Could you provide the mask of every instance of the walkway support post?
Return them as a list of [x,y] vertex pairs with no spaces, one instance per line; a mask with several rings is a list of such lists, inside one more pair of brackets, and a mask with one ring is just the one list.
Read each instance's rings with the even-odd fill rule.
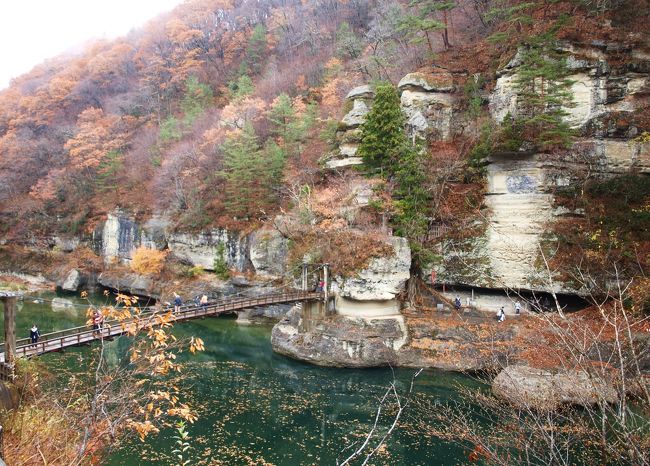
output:
[[4,350],[5,356],[5,364],[13,365],[15,360],[16,342],[15,324],[16,310],[16,305],[18,294],[11,292],[0,292],[0,301],[2,301],[4,309],[4,334],[5,346]]
[[326,312],[327,312],[327,308],[329,293],[329,264],[325,263],[324,265],[323,263],[323,279],[324,283],[323,288],[325,307]]
[[303,262],[302,264],[301,277],[301,290],[303,291],[307,291],[308,289],[308,264]]

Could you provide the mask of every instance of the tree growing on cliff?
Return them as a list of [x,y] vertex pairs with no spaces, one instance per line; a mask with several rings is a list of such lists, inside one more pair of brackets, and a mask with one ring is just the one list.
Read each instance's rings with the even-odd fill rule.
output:
[[362,135],[358,153],[363,159],[364,163],[367,167],[380,170],[390,176],[395,173],[403,154],[408,150],[409,143],[404,131],[405,117],[400,107],[400,99],[395,87],[387,83],[377,85],[372,108],[366,116],[366,120],[362,126]]
[[529,43],[520,49],[521,63],[518,68],[514,82],[517,95],[518,112],[516,118],[523,127],[523,138],[534,143],[542,149],[557,147],[569,147],[575,134],[565,119],[569,114],[565,108],[572,106],[573,98],[571,90],[572,82],[568,77],[570,72],[567,66],[565,57],[557,49],[557,42],[555,38],[555,32],[562,22],[559,22],[555,27],[545,33],[529,39]]

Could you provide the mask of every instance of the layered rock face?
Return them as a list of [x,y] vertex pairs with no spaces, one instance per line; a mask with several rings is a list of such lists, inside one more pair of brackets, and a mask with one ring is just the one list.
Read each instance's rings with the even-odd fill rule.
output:
[[302,307],[295,308],[273,329],[272,344],[274,351],[298,359],[321,365],[345,367],[374,367],[398,363],[398,352],[408,341],[408,331],[396,296],[402,292],[410,275],[411,253],[406,238],[393,237],[388,240],[395,252],[392,256],[372,259],[368,267],[352,278],[337,277],[332,287],[335,298],[336,314],[332,314],[323,308],[317,316],[303,311]]
[[531,287],[532,280],[531,271],[535,271],[535,261],[538,255],[539,242],[546,223],[553,219],[552,196],[545,191],[546,172],[541,163],[534,155],[515,158],[511,157],[492,157],[488,170],[488,188],[486,194],[486,205],[491,213],[489,225],[486,233],[487,239],[486,246],[491,269],[492,287]]
[[569,404],[585,406],[590,406],[601,402],[614,403],[617,399],[617,391],[611,382],[599,377],[595,377],[581,370],[561,370],[556,372],[519,365],[514,365],[506,368],[497,375],[492,384],[493,391],[497,396],[523,408],[556,410],[560,405]]
[[453,132],[453,125],[454,107],[457,103],[457,98],[454,93],[456,89],[451,73],[441,70],[434,70],[434,72],[426,74],[420,72],[408,74],[399,81],[398,88],[401,93],[401,107],[407,118],[407,128],[410,134],[425,139],[435,139],[439,140],[449,139]]
[[327,155],[324,159],[325,167],[332,169],[337,169],[359,165],[363,162],[356,154],[361,138],[361,131],[360,126],[365,122],[365,118],[371,107],[374,96],[374,91],[369,85],[363,85],[353,89],[346,95],[346,105],[352,107],[343,118],[336,133],[336,139],[339,147],[332,153]]
[[[554,209],[554,190],[578,183],[582,174],[587,173],[609,176],[631,172],[650,174],[650,145],[630,141],[642,131],[634,123],[637,110],[647,104],[647,97],[650,92],[650,57],[640,55],[618,44],[593,44],[588,47],[564,44],[568,57],[574,105],[566,108],[568,121],[579,135],[576,142],[564,155],[551,157],[547,155],[527,152],[494,154],[488,159],[486,205],[487,229],[484,237],[473,242],[467,249],[444,253],[449,255],[481,257],[485,268],[483,274],[466,273],[438,268],[438,278],[442,282],[501,288],[522,288],[541,291],[581,292],[555,280],[551,281],[539,264],[540,239],[550,224],[561,215],[580,216],[583,212]],[[501,122],[508,113],[516,116],[519,111],[515,81],[521,60],[517,54],[499,74],[494,90],[490,97],[490,113],[496,122]]]
[[221,245],[224,249],[224,257],[229,267],[239,272],[253,271],[270,278],[282,276],[285,272],[288,247],[287,239],[273,229],[263,229],[244,236],[238,232],[218,229],[193,234],[172,232],[169,228],[170,222],[163,217],[154,217],[142,225],[126,212],[118,210],[108,215],[107,219],[94,233],[92,242],[93,248],[108,263],[115,261],[126,263],[130,261],[134,250],[140,246],[161,250],[167,249],[179,259],[195,266],[200,266],[207,270],[213,270],[216,252]]
[[[398,84],[402,109],[407,118],[407,129],[410,136],[425,139],[449,139],[454,133],[454,117],[458,99],[455,93],[456,88],[452,74],[442,69],[437,69],[427,73],[419,72],[407,74]],[[326,167],[332,169],[339,169],[362,164],[362,159],[356,155],[361,138],[361,126],[365,121],[366,116],[372,107],[374,92],[370,86],[364,85],[352,89],[346,97],[346,106],[352,107],[341,120],[336,136],[338,146],[334,153],[328,154],[323,160]]]

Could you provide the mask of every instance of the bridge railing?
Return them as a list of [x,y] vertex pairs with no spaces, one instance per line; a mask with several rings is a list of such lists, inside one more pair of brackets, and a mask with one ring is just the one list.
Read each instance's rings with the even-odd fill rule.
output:
[[[70,328],[41,335],[37,343],[32,343],[30,338],[23,338],[16,341],[16,356],[21,357],[36,353],[41,353],[64,347],[82,343],[98,338],[105,338],[120,335],[127,332],[131,329],[138,331],[161,323],[156,319],[172,311],[173,320],[186,320],[214,314],[260,306],[292,302],[309,299],[320,299],[324,294],[320,292],[290,291],[251,298],[251,297],[224,298],[217,300],[210,301],[204,305],[186,304],[181,306],[179,312],[173,312],[173,307],[155,308],[150,308],[146,311],[135,313],[132,318],[124,320],[113,319],[104,321],[101,329],[93,329],[87,325]],[[4,348],[4,342],[0,344]]]

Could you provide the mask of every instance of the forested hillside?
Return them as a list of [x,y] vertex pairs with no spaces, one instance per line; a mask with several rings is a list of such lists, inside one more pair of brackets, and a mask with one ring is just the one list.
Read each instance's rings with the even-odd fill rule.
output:
[[[336,139],[340,118],[351,110],[343,98],[351,88],[363,84],[395,86],[407,72],[421,71],[455,96],[454,121],[445,134],[395,136],[390,142],[403,148],[389,155],[382,146],[362,149],[365,173],[381,173],[385,180],[373,188],[375,197],[354,226],[364,231],[389,223],[397,233],[411,238],[414,257],[424,264],[437,259],[426,246],[436,225],[455,233],[459,242],[482,232],[475,222],[482,214],[485,165],[490,154],[529,151],[562,156],[578,137],[594,133],[593,127],[572,128],[565,120],[573,98],[566,60],[567,50],[588,47],[606,49],[610,66],[624,66],[628,56],[647,53],[647,1],[586,0],[527,2],[517,0],[401,1],[249,1],[197,0],[188,2],[121,39],[94,43],[79,55],[55,57],[17,79],[0,96],[0,212],[5,240],[21,242],[47,234],[85,235],[118,206],[143,219],[160,212],[171,219],[177,231],[196,231],[214,227],[248,230],[306,202],[328,229],[343,221],[331,210],[346,196],[344,187],[357,172],[328,169],[323,163],[341,141]],[[509,114],[495,127],[487,109],[497,79],[518,51],[518,115]],[[633,108],[620,114],[619,120],[598,123],[635,129],[622,135],[644,145],[649,127],[647,99],[641,91]],[[642,180],[631,209],[645,204],[647,182]],[[626,240],[648,243],[636,225]],[[564,192],[566,205],[586,202]],[[563,234],[568,238],[576,234],[570,221]],[[386,142],[380,123],[375,137]],[[594,198],[603,194],[595,188],[587,193]]]

